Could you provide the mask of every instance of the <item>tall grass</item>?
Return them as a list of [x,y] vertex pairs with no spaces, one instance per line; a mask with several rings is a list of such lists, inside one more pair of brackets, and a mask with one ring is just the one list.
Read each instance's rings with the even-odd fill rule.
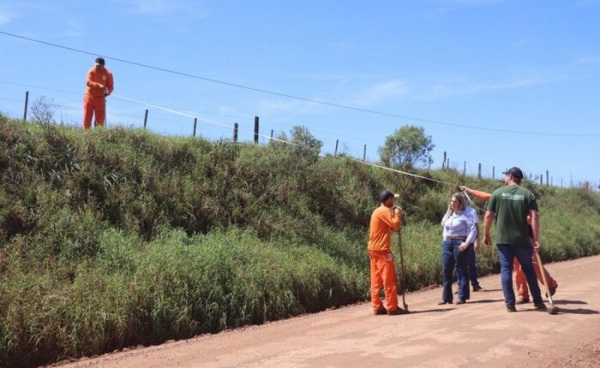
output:
[[[465,177],[454,171],[426,171],[418,173],[436,180],[431,181],[389,173],[343,157],[321,157],[275,144],[261,146],[224,141],[212,142],[194,138],[166,138],[139,130],[101,129],[89,132],[53,125],[39,126],[12,121],[0,116],[0,366],[31,367],[73,357],[97,354],[139,344],[151,344],[252,324],[257,324],[366,300],[370,296],[366,244],[370,217],[378,192],[387,187],[400,193],[404,212],[403,241],[409,290],[415,290],[441,282],[440,221],[451,193],[459,183],[491,192],[499,182]],[[600,198],[587,188],[575,189],[548,188],[525,182],[539,197],[544,261],[557,261],[600,253]],[[498,262],[494,249],[483,249],[478,256],[480,274],[498,271]]]

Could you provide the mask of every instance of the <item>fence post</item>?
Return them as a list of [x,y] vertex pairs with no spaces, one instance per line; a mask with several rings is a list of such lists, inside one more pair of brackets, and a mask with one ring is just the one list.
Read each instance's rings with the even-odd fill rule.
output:
[[363,154],[363,161],[366,161],[366,144],[364,145]]
[[442,171],[445,167],[446,163],[446,151],[444,151],[443,156]]
[[146,130],[148,117],[148,109],[145,110],[144,125],[144,130]]
[[549,170],[546,170],[546,186],[550,186],[549,179]]
[[466,176],[466,161],[464,161],[463,170],[463,176]]
[[335,147],[334,156],[335,157],[337,156],[337,152],[338,148],[339,139],[336,139],[336,143]]
[[542,187],[543,183],[543,172],[540,176],[540,184]]
[[234,124],[234,128],[233,139],[234,143],[237,142],[238,138],[238,128],[239,126],[237,122],[235,123]]
[[24,112],[23,116],[23,120],[25,123],[27,119],[28,103],[29,95],[29,91],[26,91],[25,98]]
[[258,144],[259,130],[259,117],[257,116],[255,116],[254,123],[254,143],[257,144]]
[[270,137],[272,140],[274,135],[274,131],[272,128],[271,131]]
[[478,179],[481,179],[481,163],[479,163],[478,166]]
[[193,136],[195,137],[196,135],[197,119],[198,118],[194,118]]
[[495,179],[495,166],[493,166],[492,169],[492,179]]

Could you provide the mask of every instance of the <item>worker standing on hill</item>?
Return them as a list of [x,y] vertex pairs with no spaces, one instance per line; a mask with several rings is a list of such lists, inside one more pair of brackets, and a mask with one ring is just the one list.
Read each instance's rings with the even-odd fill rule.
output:
[[[379,196],[380,205],[373,211],[370,222],[370,228],[368,246],[368,252],[370,260],[370,270],[371,298],[374,315],[380,315],[384,314],[393,315],[406,314],[409,312],[399,307],[398,308],[397,285],[397,279],[393,254],[391,250],[391,232],[400,229],[401,217],[401,212],[399,207],[393,208],[395,200],[395,195],[391,192],[385,189]],[[383,286],[385,297],[387,310],[383,305],[378,294]]]
[[[539,248],[538,236],[539,230],[538,209],[535,196],[528,190],[520,185],[523,175],[521,170],[516,166],[504,173],[504,186],[497,189],[492,193],[484,219],[484,244],[492,245],[490,233],[493,220],[496,224],[496,246],[498,250],[501,272],[501,279],[507,311],[515,313],[515,295],[512,280],[513,259],[517,258],[522,267],[533,298],[535,309],[546,310],[547,308],[543,301],[532,262],[533,252],[533,246]],[[527,222],[527,215],[531,215],[531,223],[533,243],[531,245]]]
[[113,77],[112,73],[105,67],[105,59],[99,56],[95,61],[95,65],[88,70],[86,81],[86,90],[83,101],[84,108],[83,125],[84,129],[90,129],[93,114],[95,119],[94,124],[95,127],[100,127],[105,125],[106,115],[106,97],[112,93],[114,88]]
[[[525,275],[521,266],[516,258],[514,259],[513,266],[514,275],[518,299],[516,300],[516,304],[524,304],[530,302],[528,289]],[[549,289],[552,296],[554,295],[558,286],[557,282],[546,269],[545,267],[541,267],[537,261],[537,257],[533,254],[532,261],[537,278],[540,283],[544,284],[542,273],[543,271],[545,274],[545,279],[547,280]],[[460,186],[459,188],[464,192],[468,193],[481,200],[488,201],[492,197],[490,193],[485,192],[472,189],[466,186]],[[534,245],[533,236],[533,231],[531,227],[531,216],[527,216],[528,227],[530,238],[530,242]],[[534,251],[539,251],[539,247],[534,247]]]

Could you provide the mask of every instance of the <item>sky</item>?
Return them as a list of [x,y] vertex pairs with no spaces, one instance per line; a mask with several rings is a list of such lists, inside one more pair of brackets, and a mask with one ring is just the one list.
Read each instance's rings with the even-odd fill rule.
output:
[[103,56],[115,79],[115,91],[107,100],[107,125],[141,128],[148,109],[147,130],[164,135],[192,136],[196,118],[197,135],[211,140],[232,139],[234,122],[239,124],[239,141],[253,141],[254,117],[260,117],[260,144],[267,143],[271,134],[290,133],[294,126],[302,126],[323,143],[322,154],[337,152],[376,163],[386,138],[405,125],[421,126],[434,143],[432,168],[440,168],[446,152],[450,166],[475,176],[481,166],[482,176],[500,178],[502,171],[516,165],[532,178],[547,175],[553,185],[566,187],[588,182],[596,189],[600,183],[600,79],[600,0],[251,0],[101,0],[0,0],[0,112],[13,117],[23,117],[26,91],[30,105],[41,98],[52,105],[58,122],[80,126],[86,73],[97,56]]

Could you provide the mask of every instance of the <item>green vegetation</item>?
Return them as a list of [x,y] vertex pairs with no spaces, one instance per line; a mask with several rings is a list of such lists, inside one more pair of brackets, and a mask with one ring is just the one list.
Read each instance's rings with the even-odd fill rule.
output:
[[[409,289],[414,290],[441,282],[439,222],[451,194],[459,183],[491,192],[499,181],[465,178],[453,170],[419,172],[435,181],[404,176],[344,157],[315,157],[315,149],[299,150],[283,144],[255,145],[158,136],[144,131],[114,128],[89,131],[49,124],[25,124],[0,117],[0,366],[31,367],[73,357],[98,354],[140,344],[151,344],[309,313],[367,300],[369,278],[366,252],[369,218],[379,191],[387,187],[400,193],[405,215],[403,235]],[[557,261],[600,253],[600,197],[589,190],[540,187],[527,183],[540,199],[544,261]],[[498,271],[496,251],[488,248],[478,256],[482,274]],[[307,131],[300,130],[302,137],[312,139]]]

